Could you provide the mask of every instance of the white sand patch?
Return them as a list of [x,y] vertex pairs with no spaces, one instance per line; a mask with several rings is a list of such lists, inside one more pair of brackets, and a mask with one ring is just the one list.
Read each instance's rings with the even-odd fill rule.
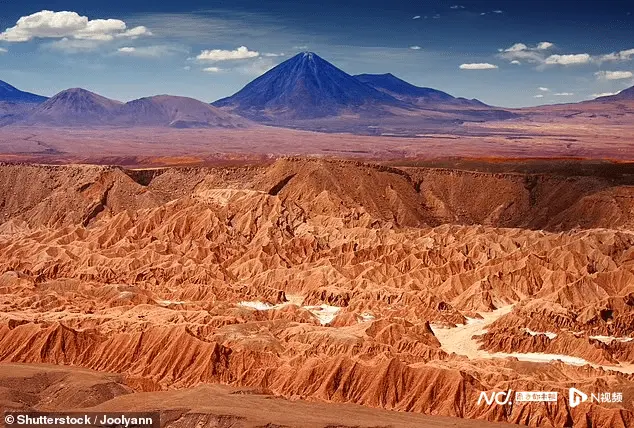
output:
[[606,344],[610,344],[612,341],[616,341],[625,343],[630,342],[634,340],[634,338],[630,337],[623,337],[607,336],[603,336],[599,335],[597,336],[589,336],[590,339],[594,339],[602,342]]
[[157,303],[164,306],[167,306],[171,304],[184,304],[187,302],[183,301],[164,300],[156,300]]
[[557,336],[557,334],[552,332],[539,332],[533,331],[527,328],[523,329],[532,336],[544,335],[550,339],[555,339]]
[[371,313],[365,312],[359,315],[359,322],[367,322],[372,321],[376,318]]
[[472,336],[486,333],[485,327],[511,311],[514,305],[509,305],[498,309],[494,311],[481,313],[482,319],[478,318],[467,318],[466,324],[451,328],[444,327],[435,325],[431,325],[432,331],[441,344],[441,348],[448,353],[455,353],[459,355],[463,355],[471,359],[478,359],[491,358],[489,352],[478,349],[479,345],[476,341],[472,339]]
[[323,304],[318,306],[305,306],[304,308],[311,312],[315,316],[319,319],[320,323],[323,325],[327,324],[333,320],[338,312],[342,309],[339,307]]
[[[431,325],[432,330],[441,344],[441,349],[447,352],[465,356],[471,359],[486,359],[514,357],[521,361],[541,363],[549,363],[557,360],[567,364],[580,366],[589,365],[595,368],[626,373],[634,373],[634,364],[622,364],[615,366],[593,364],[581,358],[562,354],[530,353],[504,353],[500,352],[494,353],[479,349],[479,344],[472,336],[486,333],[486,327],[504,315],[510,312],[513,306],[511,305],[489,312],[480,313],[482,319],[467,318],[466,324],[457,326],[453,328]],[[532,332],[538,334],[546,334],[551,332]],[[629,341],[634,338],[623,338]],[[604,336],[593,336],[599,338]]]
[[528,361],[532,362],[545,363],[558,360],[563,362],[563,363],[582,366],[591,363],[581,358],[577,357],[559,354],[533,353],[503,353],[499,352],[490,354],[491,358],[500,358],[515,357],[522,361]]
[[327,324],[333,320],[341,308],[324,304],[316,306],[301,306],[304,300],[304,297],[300,295],[288,294],[286,295],[287,301],[283,303],[274,305],[265,302],[257,301],[242,301],[238,303],[238,306],[244,307],[260,311],[263,311],[282,308],[291,304],[299,306],[307,310],[318,319],[322,325]]
[[238,305],[239,306],[250,308],[255,310],[262,311],[273,309],[277,306],[280,306],[278,305],[271,305],[271,304],[259,301],[242,301],[238,303]]

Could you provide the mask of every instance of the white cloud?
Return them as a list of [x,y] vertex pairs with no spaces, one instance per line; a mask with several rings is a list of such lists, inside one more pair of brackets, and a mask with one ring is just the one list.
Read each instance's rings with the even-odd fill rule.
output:
[[495,10],[491,12],[498,14],[502,14],[504,12],[501,10]]
[[422,17],[419,15],[414,16],[412,19],[414,20],[419,19]]
[[465,7],[461,5],[454,5],[450,6],[450,9],[465,9]]
[[410,46],[410,49],[413,50],[418,50],[423,49],[419,46],[415,45],[414,46]]
[[609,54],[601,55],[598,59],[599,62],[612,61],[626,61],[631,60],[634,56],[634,49],[623,50],[618,52],[614,52]]
[[267,57],[281,57],[285,56],[285,53],[263,53],[262,56]]
[[459,68],[465,70],[480,70],[497,69],[498,67],[499,66],[488,63],[466,63],[460,65]]
[[550,89],[546,87],[540,87],[538,88],[540,91],[547,92],[550,90]]
[[0,40],[11,42],[26,42],[36,38],[50,38],[101,41],[109,41],[117,37],[125,37],[134,38],[145,35],[151,35],[151,32],[142,26],[127,29],[125,22],[117,19],[101,19],[89,20],[86,16],[82,16],[75,12],[67,11],[56,12],[47,10],[43,10],[33,14],[19,18],[14,27],[8,28],[0,34]]
[[575,93],[564,92],[560,92],[558,93],[554,93],[555,96],[573,96],[574,94]]
[[236,60],[252,58],[258,57],[260,54],[256,51],[251,51],[245,46],[241,46],[236,49],[231,51],[229,50],[214,49],[212,50],[203,50],[196,58],[203,61],[219,61]]
[[545,96],[541,94],[536,94],[538,95],[534,95],[534,98],[542,98]]
[[151,46],[133,47],[128,46],[119,48],[117,49],[117,53],[121,55],[149,58],[158,58],[166,56],[185,51],[184,49],[178,47],[167,45],[155,45]]
[[610,96],[616,95],[620,92],[605,92],[603,93],[598,93],[591,95],[595,98]]
[[527,45],[523,43],[517,43],[506,49],[504,49],[504,52],[515,52],[524,51],[529,49]]
[[597,78],[601,80],[613,80],[628,79],[634,76],[632,72],[628,71],[600,71],[593,74],[598,77]]
[[480,12],[480,16],[483,16],[487,14],[486,12],[482,12],[481,14]]
[[520,65],[521,63],[521,62],[517,60],[513,60],[509,63],[515,65]]
[[183,70],[188,71],[192,70],[191,69],[191,66],[185,66],[184,65]]
[[532,47],[522,43],[516,43],[505,49],[499,49],[501,53],[498,55],[514,64],[518,64],[512,61],[525,61],[531,63],[542,63],[545,61],[546,51],[554,46],[552,42],[543,41]]
[[218,67],[206,67],[208,68],[204,68],[203,71],[213,73],[217,73],[223,70]]
[[137,26],[117,35],[116,33],[116,37],[120,38],[124,38],[137,39],[138,37],[145,36],[151,36],[153,35],[151,31],[149,31],[146,27],[142,26]]
[[544,50],[552,48],[554,45],[554,44],[550,42],[544,41],[545,42],[541,42],[535,47],[539,50]]
[[0,47],[0,54],[3,54],[8,52],[8,49]]
[[585,52],[581,54],[572,54],[562,55],[554,54],[556,55],[551,55],[545,59],[544,63],[548,65],[562,65],[566,66],[571,65],[587,64],[587,63],[591,62],[591,56]]

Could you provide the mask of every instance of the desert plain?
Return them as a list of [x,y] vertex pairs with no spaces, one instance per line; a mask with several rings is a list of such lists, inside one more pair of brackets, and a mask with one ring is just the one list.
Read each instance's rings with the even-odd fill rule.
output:
[[[414,137],[341,135],[264,127],[244,130],[84,129],[4,128],[0,140],[0,349],[0,408],[4,410],[158,410],[166,427],[443,427],[447,426],[630,427],[634,422],[634,173],[629,124],[599,124],[589,121],[558,124],[515,122],[472,124],[468,135],[445,133]],[[482,391],[552,391],[560,394],[554,403],[478,404]],[[622,393],[621,402],[586,402],[570,407],[568,388]]]

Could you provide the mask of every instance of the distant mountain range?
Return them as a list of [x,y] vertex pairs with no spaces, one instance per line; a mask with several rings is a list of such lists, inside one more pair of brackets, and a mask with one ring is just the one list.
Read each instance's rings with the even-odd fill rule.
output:
[[177,128],[204,127],[242,128],[252,126],[254,121],[269,125],[329,132],[348,132],[364,134],[385,134],[406,135],[458,126],[466,122],[479,122],[508,119],[538,114],[545,115],[566,112],[566,117],[579,116],[587,104],[594,115],[598,105],[614,106],[616,102],[634,100],[634,87],[614,95],[574,104],[517,109],[504,109],[487,105],[476,99],[459,98],[435,89],[415,86],[389,73],[349,75],[314,53],[304,51],[285,61],[254,80],[232,96],[216,101],[210,105],[190,98],[164,95],[144,98],[124,103],[112,100],[80,88],[69,89],[49,98],[21,91],[0,80],[0,125],[63,126],[173,127]]
[[36,125],[71,127],[117,126],[122,127],[144,126],[149,127],[199,128],[221,127],[226,128],[243,128],[251,126],[251,122],[244,118],[221,110],[210,105],[191,98],[163,95],[139,99],[125,103],[109,99],[81,88],[74,88],[63,91],[26,111],[22,110],[19,114],[12,116],[7,123],[19,125]]

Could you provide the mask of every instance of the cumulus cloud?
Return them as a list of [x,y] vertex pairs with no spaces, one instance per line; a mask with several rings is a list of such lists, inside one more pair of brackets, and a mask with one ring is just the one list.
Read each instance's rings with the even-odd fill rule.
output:
[[513,60],[509,63],[515,65],[520,65],[521,63],[521,62],[517,60]]
[[549,88],[545,87],[540,87],[538,88],[540,91],[547,92],[549,91]]
[[598,60],[599,62],[616,61],[627,61],[631,60],[634,56],[634,49],[629,49],[616,52],[599,56]]
[[594,73],[597,78],[601,80],[613,80],[628,79],[634,76],[632,72],[628,71],[600,71],[595,73]]
[[543,64],[550,65],[561,65],[565,66],[572,65],[586,64],[591,62],[591,56],[585,52],[581,54],[573,54],[559,55],[557,54],[548,56],[545,60]]
[[544,62],[547,54],[546,51],[554,46],[553,42],[543,41],[534,46],[529,46],[523,43],[516,43],[505,49],[500,49],[500,57],[510,61],[513,64],[517,64],[521,61],[540,64]]
[[203,50],[196,58],[203,61],[217,61],[238,60],[258,57],[260,54],[256,51],[251,51],[245,46],[241,46],[234,50],[223,50],[219,49],[207,50]]
[[203,71],[213,73],[217,73],[223,70],[218,67],[207,67],[203,69]]
[[559,93],[554,93],[555,96],[573,96],[574,94],[575,93],[565,92],[557,92]]
[[82,16],[75,12],[67,11],[56,12],[47,10],[43,10],[33,14],[19,18],[15,26],[8,28],[0,34],[0,40],[11,42],[26,42],[36,38],[49,38],[103,41],[109,41],[115,38],[135,38],[152,34],[147,28],[141,26],[128,29],[125,22],[117,19],[101,19],[89,20],[87,16]]
[[415,45],[414,46],[410,46],[410,49],[413,50],[418,50],[423,49],[419,46]]
[[466,63],[460,65],[459,68],[465,70],[482,70],[497,69],[498,67],[499,66],[493,64],[487,63]]
[[529,46],[523,43],[516,43],[505,49],[499,49],[499,57],[509,60],[513,64],[517,64],[521,61],[540,65],[540,67],[555,65],[565,66],[572,65],[581,65],[591,63],[601,63],[611,61],[626,61],[634,59],[634,49],[629,49],[602,55],[591,55],[587,53],[567,54],[550,54],[548,51],[555,47],[554,43],[546,41],[542,41],[533,46]]

